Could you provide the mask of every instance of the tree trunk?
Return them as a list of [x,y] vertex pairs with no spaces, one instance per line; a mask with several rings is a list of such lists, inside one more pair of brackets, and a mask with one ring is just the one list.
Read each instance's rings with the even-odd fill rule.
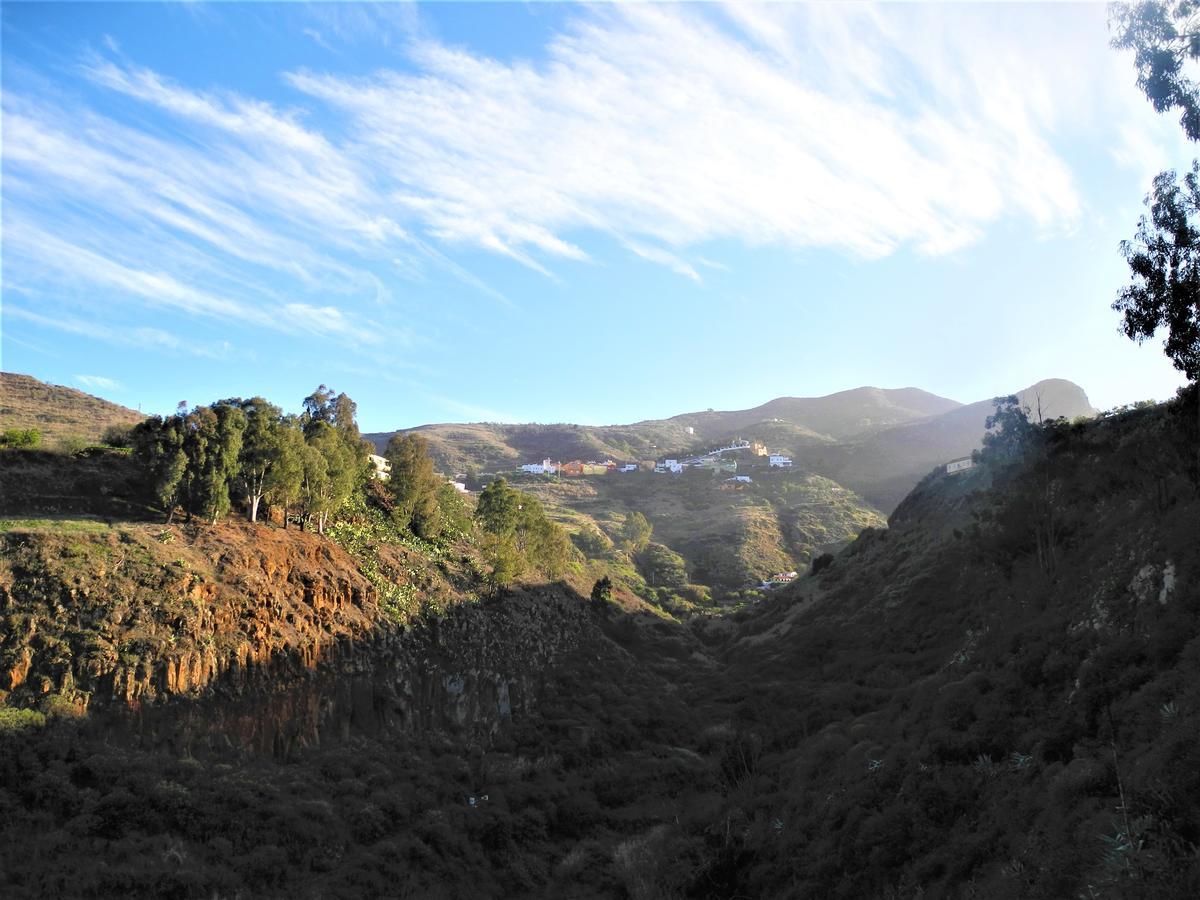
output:
[[256,523],[258,509],[261,498],[261,494],[252,496],[251,501],[251,511],[250,520],[252,523]]

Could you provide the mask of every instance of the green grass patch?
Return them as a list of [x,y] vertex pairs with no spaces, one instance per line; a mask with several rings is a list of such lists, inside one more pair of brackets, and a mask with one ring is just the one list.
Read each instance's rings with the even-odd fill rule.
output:
[[8,518],[0,519],[0,533],[26,532],[33,531],[39,532],[50,531],[60,533],[104,533],[110,530],[111,526],[105,522],[91,517],[64,517],[60,518]]

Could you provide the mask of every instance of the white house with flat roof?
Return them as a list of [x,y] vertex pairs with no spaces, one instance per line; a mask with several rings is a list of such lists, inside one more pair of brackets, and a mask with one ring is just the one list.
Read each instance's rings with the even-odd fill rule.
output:
[[769,467],[784,468],[792,468],[793,462],[791,458],[785,455],[775,454],[771,454],[769,457]]
[[964,457],[950,462],[945,465],[945,470],[946,474],[953,474],[964,471],[973,467],[975,463],[971,457]]

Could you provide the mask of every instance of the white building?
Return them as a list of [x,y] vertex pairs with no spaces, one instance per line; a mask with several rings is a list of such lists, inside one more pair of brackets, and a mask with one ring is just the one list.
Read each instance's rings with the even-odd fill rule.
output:
[[548,458],[543,460],[541,464],[525,464],[520,467],[520,471],[532,474],[540,475],[545,474],[555,474],[557,470],[557,466]]
[[970,457],[964,457],[950,462],[945,465],[946,474],[954,474],[974,467],[974,460]]
[[655,471],[661,473],[681,474],[685,466],[676,459],[665,459],[663,463],[655,467]]
[[371,454],[369,458],[373,468],[373,477],[379,480],[388,480],[390,477],[390,462],[382,456],[375,454]]
[[752,483],[752,480],[750,476],[742,475],[737,475],[724,479],[728,483]]
[[792,468],[793,462],[790,457],[783,455],[771,454],[769,457],[769,467],[786,468]]
[[633,472],[638,471],[639,467],[637,463],[631,463],[629,464],[625,464],[619,467],[619,472],[624,473]]

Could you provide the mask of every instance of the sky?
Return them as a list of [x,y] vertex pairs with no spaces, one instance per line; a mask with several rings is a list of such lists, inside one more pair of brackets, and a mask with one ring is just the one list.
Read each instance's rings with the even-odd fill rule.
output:
[[745,409],[778,396],[815,396],[864,385],[919,388],[966,403],[1016,391],[1047,377],[1075,380],[1098,408],[1171,396],[1182,381],[1155,340],[1138,346],[1123,336],[1111,304],[1129,276],[1118,245],[1133,234],[1153,174],[1188,164],[1194,153],[1173,117],[1156,115],[1137,88],[1131,59],[1110,49],[1103,4],[389,4],[3,3],[0,366],[157,414],[233,396],[262,395],[291,411],[321,382],[354,398],[364,432],[448,421],[630,422],[708,408]]

